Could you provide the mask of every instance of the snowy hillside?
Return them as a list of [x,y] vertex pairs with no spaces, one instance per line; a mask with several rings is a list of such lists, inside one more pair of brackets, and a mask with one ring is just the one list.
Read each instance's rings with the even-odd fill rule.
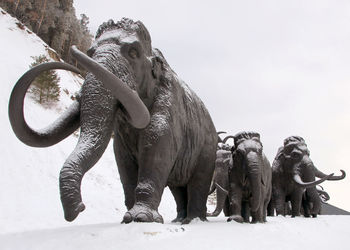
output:
[[[20,29],[13,18],[1,10],[0,15],[0,29],[2,35],[0,41],[0,74],[2,78],[2,88],[0,92],[0,139],[1,164],[0,171],[0,249],[155,249],[282,249],[303,249],[309,247],[313,249],[328,249],[333,246],[337,249],[348,249],[348,236],[350,232],[350,216],[321,216],[316,219],[270,217],[268,223],[256,225],[228,223],[222,215],[205,223],[196,221],[189,225],[183,225],[169,223],[176,215],[175,203],[167,188],[164,194],[159,210],[165,220],[165,224],[144,224],[134,223],[126,225],[120,223],[126,210],[121,186],[112,148],[110,144],[102,158],[94,168],[86,174],[82,184],[83,199],[87,209],[73,222],[69,223],[64,220],[58,189],[58,177],[61,166],[76,144],[77,137],[71,136],[57,145],[47,148],[31,148],[20,142],[13,133],[8,120],[8,100],[13,86],[19,77],[26,71],[33,60],[31,57],[43,54],[49,56],[47,46],[37,37],[26,29]],[[59,112],[69,105],[71,96],[80,86],[82,79],[68,72],[59,71],[61,90],[68,89],[68,94],[62,91],[60,104],[53,110],[43,109],[28,98],[25,107],[26,117],[30,125],[36,128],[44,127],[57,117]]]

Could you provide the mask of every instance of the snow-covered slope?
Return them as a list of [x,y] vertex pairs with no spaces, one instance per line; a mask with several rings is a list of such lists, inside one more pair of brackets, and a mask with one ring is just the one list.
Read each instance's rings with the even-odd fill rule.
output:
[[[0,249],[148,249],[282,249],[300,249],[309,248],[328,249],[333,246],[337,249],[347,249],[350,220],[350,216],[321,216],[316,219],[292,218],[269,218],[269,222],[263,225],[254,225],[227,223],[222,215],[217,218],[211,219],[209,223],[197,222],[187,225],[171,224],[170,220],[175,217],[175,204],[168,189],[164,192],[159,211],[165,218],[165,224],[144,224],[134,223],[127,225],[119,224],[125,211],[123,193],[111,145],[107,149],[100,161],[85,177],[82,184],[83,199],[87,208],[74,222],[69,223],[64,220],[58,191],[58,177],[61,166],[75,146],[77,138],[72,136],[54,146],[47,148],[31,148],[20,142],[13,133],[8,120],[8,100],[13,86],[17,80],[29,67],[33,56],[44,54],[48,55],[47,46],[36,36],[25,29],[18,28],[14,19],[0,10],[0,28],[1,32],[0,47],[0,73],[2,81],[0,95],[0,157],[1,161],[0,172]],[[69,94],[62,92],[60,104],[53,110],[46,110],[34,103],[28,98],[25,105],[26,117],[30,125],[36,128],[43,127],[58,117],[58,113],[69,105],[71,96],[79,87],[82,81],[79,77],[67,72],[60,72],[61,89],[67,89]]]

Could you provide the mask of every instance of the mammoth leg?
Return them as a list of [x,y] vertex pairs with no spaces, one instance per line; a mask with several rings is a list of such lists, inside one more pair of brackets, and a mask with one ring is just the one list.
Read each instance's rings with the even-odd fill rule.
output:
[[177,208],[177,217],[171,222],[182,222],[187,216],[187,187],[169,187],[173,195],[176,202]]
[[85,92],[88,84],[90,83],[84,83],[81,102],[81,118],[80,122],[81,128],[79,140],[74,150],[64,164],[61,170],[59,179],[60,187],[61,200],[63,207],[66,221],[73,221],[85,207],[82,201],[80,187],[81,189],[81,182],[84,175],[89,169],[95,165],[102,155],[106,148],[110,139],[112,131],[114,116],[114,108],[115,104],[112,98],[107,95],[102,89],[97,96]]
[[125,199],[125,205],[129,211],[134,205],[135,201],[135,190],[137,185],[138,173],[138,168],[137,164],[130,153],[125,149],[126,147],[124,143],[117,130],[114,131],[115,136],[114,143],[114,151],[120,177],[123,187]]
[[274,206],[272,200],[272,198],[268,204],[267,209],[267,216],[274,216],[274,209],[275,211]]
[[275,208],[276,212],[276,216],[281,215],[285,216],[286,215],[285,210],[286,195],[280,188],[274,187],[272,191],[272,203]]
[[233,214],[231,212],[230,210],[230,206],[229,202],[228,195],[226,195],[225,204],[223,209],[224,213],[225,216],[227,217]]
[[317,217],[317,214],[319,214],[321,210],[321,200],[315,187],[311,188],[308,188],[306,192],[306,199],[308,202],[309,204],[310,202],[312,203],[312,207],[310,213],[312,216],[313,217]]
[[301,214],[303,214],[305,218],[306,217],[310,217],[310,205],[311,205],[309,201],[307,200],[307,196],[306,192],[308,191],[305,191],[302,198],[301,210]]
[[[188,193],[188,197],[187,218],[181,223],[186,224],[190,223],[192,219],[197,218],[203,221],[206,221],[206,212],[207,210],[206,203],[208,196],[208,192],[210,187],[211,181],[215,167],[215,154],[211,153],[216,151],[206,148],[203,150],[198,158],[198,161],[195,167],[196,171],[192,176],[188,183],[187,189]],[[214,164],[207,164],[212,163]]]
[[243,219],[245,223],[249,223],[250,221],[250,213],[249,202],[243,201],[242,204],[242,212],[241,212]]
[[256,223],[260,222],[258,223],[262,223],[264,222],[263,217],[264,216],[263,209],[264,208],[263,204],[259,204],[261,205],[259,206],[257,211],[253,212],[252,213],[252,219],[251,223],[253,224]]
[[[233,220],[240,223],[243,223],[244,220],[242,216],[242,188],[237,185],[234,183],[230,183],[230,187],[229,196],[231,207],[232,214],[228,219],[227,221],[231,221]],[[245,214],[247,214],[247,211],[245,211]]]
[[[158,212],[158,207],[172,167],[174,163],[170,160],[173,159],[172,152],[173,147],[169,144],[169,140],[166,136],[160,137],[156,137],[157,141],[147,136],[153,135],[155,131],[152,131],[153,125],[152,124],[143,131],[144,134],[140,135],[138,158],[138,171],[137,184],[135,190],[135,202],[132,208],[125,213],[123,220],[124,223],[129,223],[133,221],[138,222],[156,222],[163,223],[163,218]],[[209,190],[209,185],[208,188],[207,193]]]
[[266,199],[264,203],[263,210],[263,222],[267,222],[267,220],[268,208],[270,204],[270,199]]
[[291,195],[292,217],[299,216],[300,216],[300,212],[302,197],[303,194],[302,191],[298,191],[300,190],[296,191]]

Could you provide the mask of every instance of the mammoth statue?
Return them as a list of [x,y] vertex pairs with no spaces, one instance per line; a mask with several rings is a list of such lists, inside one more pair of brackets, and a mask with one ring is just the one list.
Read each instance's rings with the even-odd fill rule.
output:
[[[310,211],[313,207],[313,203],[311,202],[307,192],[304,192],[302,198],[302,205],[300,211],[300,213],[306,217],[310,217],[311,213]],[[329,194],[324,190],[322,186],[318,185],[317,184],[316,189],[319,197],[321,201],[321,203],[326,203],[330,198]],[[288,215],[292,215],[292,211],[290,199],[285,202],[284,213],[282,214]],[[274,209],[272,206],[272,202],[270,202],[268,208],[268,216],[274,216]],[[322,214],[320,209],[318,214]]]
[[[311,195],[307,189],[303,194],[302,200],[301,213],[302,215],[303,213],[304,217],[308,217],[312,216],[313,217],[317,217],[317,213],[316,215],[314,211],[312,214],[312,210],[314,206],[314,202],[315,198],[314,199],[311,192]],[[316,185],[316,190],[319,197],[319,199],[316,199],[316,202],[322,204],[322,203],[326,203],[330,198],[329,194],[324,190],[322,186],[318,185],[317,187]],[[322,210],[322,206],[321,205],[319,210],[318,208],[318,214],[320,214],[322,213],[321,208]]]
[[59,180],[61,200],[66,221],[73,221],[85,208],[81,195],[81,182],[84,175],[100,159],[106,148],[113,132],[115,136],[114,143],[115,156],[125,196],[125,204],[128,210],[124,215],[123,222],[163,222],[163,218],[158,212],[158,208],[164,188],[168,185],[177,203],[177,216],[175,221],[188,223],[197,216],[202,220],[206,220],[206,202],[215,165],[215,154],[218,137],[211,118],[203,103],[197,96],[176,74],[170,67],[159,50],[152,48],[150,34],[141,22],[124,18],[118,22],[108,21],[99,27],[93,44],[86,55],[73,46],[71,50],[73,56],[88,72],[78,98],[62,116],[46,129],[38,131],[29,127],[23,118],[23,99],[28,88],[35,77],[42,71],[53,69],[62,69],[78,72],[76,68],[66,64],[57,62],[39,65],[25,73],[15,85],[9,103],[9,116],[12,127],[17,137],[26,144],[35,147],[47,147],[58,143],[80,127],[80,135],[77,145],[62,167]]
[[229,172],[229,190],[230,212],[231,214],[227,221],[248,222],[251,214],[252,219],[251,223],[266,222],[266,213],[268,204],[271,198],[271,180],[272,176],[270,163],[263,152],[263,147],[258,133],[252,132],[241,132],[234,136],[234,143],[235,149],[232,156],[233,165]]
[[223,209],[225,216],[229,216],[229,210],[228,189],[229,185],[228,176],[228,172],[229,170],[233,147],[227,144],[226,143],[228,139],[233,138],[233,136],[226,136],[223,140],[219,140],[222,144],[218,146],[216,154],[215,169],[213,178],[212,183],[209,194],[213,193],[216,189],[216,206],[215,210],[211,213],[207,213],[207,216],[213,217],[219,215]]
[[[345,171],[341,170],[342,174],[341,176],[333,176],[333,174],[327,175],[323,173],[315,167],[309,156],[310,154],[306,144],[303,138],[298,136],[292,136],[284,139],[284,146],[279,149],[272,166],[272,172],[273,176],[272,181],[273,190],[272,201],[272,205],[276,210],[276,214],[286,216],[285,202],[291,201],[291,213],[292,217],[299,216],[301,207],[302,200],[304,194],[305,203],[313,205],[310,211],[313,217],[316,217],[321,208],[321,200],[317,191],[316,186],[326,180],[340,180],[345,178]],[[315,177],[321,178],[315,181]]]
[[328,201],[329,199],[330,201],[330,196],[327,191],[325,191],[323,187],[321,185],[317,185],[319,186],[316,186],[317,191],[322,203],[327,203]]

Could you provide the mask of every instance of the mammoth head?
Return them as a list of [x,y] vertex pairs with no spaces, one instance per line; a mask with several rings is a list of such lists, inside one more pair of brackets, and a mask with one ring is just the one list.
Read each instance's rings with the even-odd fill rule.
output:
[[[151,37],[148,31],[141,21],[134,21],[125,17],[122,20],[115,23],[112,19],[102,24],[99,28],[96,34],[95,41],[87,52],[88,56],[106,68],[131,88],[137,91],[141,98],[151,98],[156,80],[159,79],[162,73],[162,67],[164,59],[161,53],[157,50],[152,50]],[[77,58],[80,63],[85,64]]]
[[[333,179],[333,174],[325,175],[315,168],[310,158],[309,159],[310,153],[308,149],[304,139],[299,136],[290,136],[284,140],[284,145],[278,151],[277,155],[273,164],[273,166],[282,166],[284,170],[293,174],[293,179],[295,183],[301,187],[307,188],[308,187],[312,187],[323,182],[323,181]],[[309,179],[313,179],[312,181],[308,182],[304,182],[303,179],[304,176]],[[322,179],[314,180],[315,176]]]
[[142,22],[138,21],[134,22],[133,20],[126,18],[122,18],[122,20],[116,23],[111,19],[107,22],[100,25],[97,32],[96,31],[95,42],[91,49],[99,45],[96,43],[100,40],[103,40],[102,36],[108,36],[113,39],[115,39],[114,42],[121,41],[129,39],[129,43],[134,41],[138,41],[140,46],[142,47],[143,52],[149,56],[151,55],[152,51],[151,41],[151,37],[148,31]]
[[296,161],[301,161],[304,156],[309,156],[310,154],[304,139],[302,137],[298,136],[290,136],[284,140],[284,145],[280,151],[279,152],[278,157],[283,157],[286,159]]
[[253,152],[257,153],[261,155],[263,147],[263,146],[260,140],[260,134],[255,132],[240,132],[234,136],[234,146],[236,150],[244,155],[250,153],[248,152]]
[[155,92],[155,88],[163,74],[163,63],[166,63],[161,53],[157,50],[152,48],[150,35],[144,25],[139,21],[135,22],[130,19],[124,18],[116,24],[111,20],[101,25],[97,31],[96,38],[86,55],[80,52],[77,48],[73,46],[71,51],[74,58],[89,72],[86,79],[86,84],[95,85],[96,79],[101,82],[105,88],[111,91],[111,93],[126,110],[126,115],[133,126],[137,128],[144,128],[149,122],[148,106],[152,103]]

